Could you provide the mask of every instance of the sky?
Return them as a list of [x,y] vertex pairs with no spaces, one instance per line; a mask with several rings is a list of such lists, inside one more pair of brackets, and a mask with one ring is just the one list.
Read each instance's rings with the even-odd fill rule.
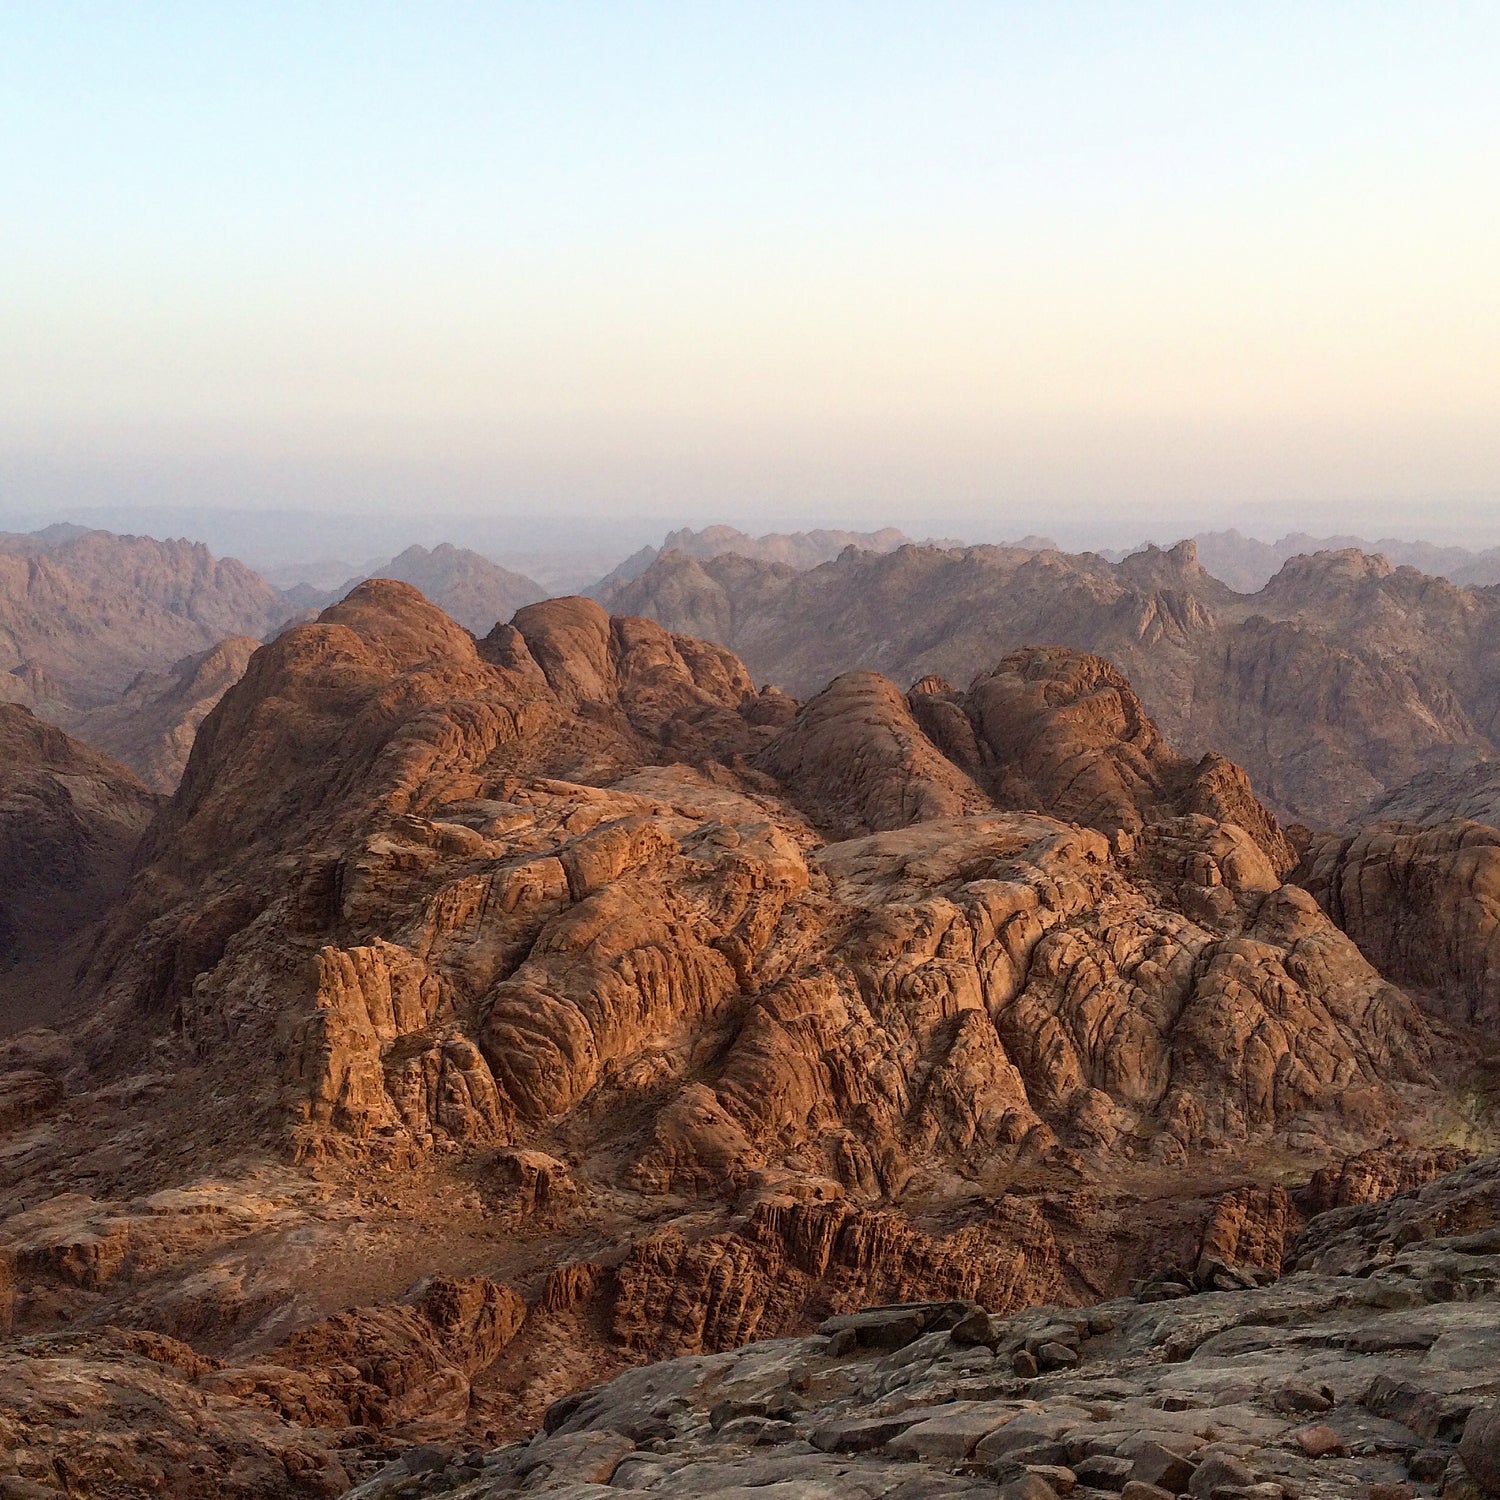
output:
[[1260,536],[1304,528],[1500,543],[1500,7],[1490,3],[1086,3],[577,0],[542,3],[0,3],[0,513],[51,518],[111,505],[552,518],[568,528],[729,521],[752,528],[864,524],[985,540],[1034,532],[1105,545],[1232,524]]

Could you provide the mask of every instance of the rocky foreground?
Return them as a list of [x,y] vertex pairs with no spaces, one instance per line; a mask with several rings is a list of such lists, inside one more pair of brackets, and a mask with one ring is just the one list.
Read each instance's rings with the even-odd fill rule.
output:
[[1500,1495],[1500,1160],[1492,1158],[1381,1204],[1320,1215],[1297,1243],[1292,1270],[1271,1284],[1217,1260],[1142,1283],[1134,1295],[1083,1308],[1036,1307],[1002,1319],[966,1302],[895,1305],[828,1319],[816,1336],[755,1343],[734,1351],[649,1365],[554,1403],[534,1438],[491,1453],[415,1447],[350,1493],[350,1500],[416,1496],[480,1497],[542,1493],[577,1500],[626,1492],[771,1500],[916,1500],[950,1496],[1050,1500],[1050,1496],[1254,1500]]

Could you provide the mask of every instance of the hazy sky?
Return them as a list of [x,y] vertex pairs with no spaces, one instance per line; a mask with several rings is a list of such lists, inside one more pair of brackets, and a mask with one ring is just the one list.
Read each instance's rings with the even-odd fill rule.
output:
[[104,4],[0,0],[0,505],[43,512],[114,502],[626,512],[751,524],[868,522],[971,535],[1092,529],[1101,542],[1236,522],[1261,533],[1301,526],[1500,540],[1500,5],[1485,3],[851,3],[612,3]]

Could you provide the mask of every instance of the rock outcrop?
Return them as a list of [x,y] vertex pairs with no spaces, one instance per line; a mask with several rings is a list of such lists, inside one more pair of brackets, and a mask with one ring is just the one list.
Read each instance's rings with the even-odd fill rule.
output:
[[1376,801],[1352,831],[1314,836],[1305,847],[1296,876],[1384,974],[1423,995],[1433,1012],[1481,1027],[1491,1035],[1500,1016],[1500,776],[1492,762],[1455,774],[1422,776]]
[[1376,824],[1350,837],[1329,836],[1315,841],[1305,854],[1300,874],[1304,884],[1384,974],[1423,993],[1434,1011],[1493,1031],[1500,1018],[1500,828],[1456,819],[1427,828],[1409,824]]
[[123,892],[135,850],[156,808],[156,798],[123,766],[77,742],[17,704],[0,704],[0,1033],[53,1015],[63,999],[70,965],[79,961],[76,939]]
[[903,684],[934,673],[967,689],[975,671],[1020,648],[1052,643],[1105,657],[1128,677],[1169,743],[1193,758],[1219,751],[1247,769],[1258,792],[1279,814],[1316,827],[1338,827],[1373,799],[1418,773],[1500,756],[1499,597],[1351,550],[1293,557],[1254,595],[1237,594],[1202,569],[1190,541],[1165,552],[1151,546],[1120,561],[1029,548],[904,546],[885,555],[851,550],[807,572],[735,556],[701,558],[669,551],[603,596],[611,608],[710,636],[739,653],[755,676],[797,694],[814,692],[839,672],[874,669]]
[[72,717],[73,732],[135,770],[152,790],[168,796],[177,788],[200,724],[227,690],[240,679],[260,641],[247,636],[234,636],[159,671],[143,671],[130,684],[118,700]]
[[[68,1331],[68,1358],[117,1360],[111,1327],[160,1340],[178,1379],[258,1410],[269,1452],[288,1423],[318,1435],[300,1473],[360,1472],[372,1446],[497,1441],[555,1397],[644,1359],[793,1334],[871,1302],[974,1299],[992,1316],[1119,1294],[1171,1260],[1195,1288],[1267,1272],[1301,1220],[1295,1189],[1359,1151],[1435,1149],[1436,1141],[1389,1142],[1437,1118],[1476,1043],[1383,979],[1305,891],[1283,882],[1286,842],[1236,766],[1177,755],[1108,663],[1056,650],[1011,657],[964,694],[932,681],[910,695],[871,673],[844,678],[806,705],[761,688],[726,650],[572,598],[529,605],[479,641],[406,585],[377,579],[261,648],[201,726],[180,785],[143,837],[131,885],[90,938],[70,1026],[16,1037],[0,1049],[0,1192],[25,1204],[0,1221],[0,1267],[25,1359]],[[119,1419],[126,1450],[146,1451],[148,1423]]]
[[1343,1211],[1315,1220],[1294,1250],[1295,1274],[1166,1300],[1120,1298],[1081,1308],[1040,1307],[999,1319],[964,1298],[881,1306],[825,1321],[817,1336],[761,1342],[727,1353],[654,1364],[555,1403],[531,1439],[485,1454],[439,1453],[393,1463],[350,1492],[349,1500],[415,1495],[475,1499],[542,1492],[571,1500],[637,1490],[682,1497],[755,1495],[1026,1500],[1123,1495],[1126,1500],[1287,1500],[1292,1497],[1496,1496],[1500,1486],[1500,1202],[1494,1158],[1374,1209]]

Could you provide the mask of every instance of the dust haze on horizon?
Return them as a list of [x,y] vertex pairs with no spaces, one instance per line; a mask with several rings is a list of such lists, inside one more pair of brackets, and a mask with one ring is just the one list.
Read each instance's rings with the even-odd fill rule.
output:
[[105,5],[0,10],[0,188],[10,228],[0,248],[0,524],[145,512],[224,520],[243,512],[407,520],[412,537],[463,516],[620,545],[719,520],[754,531],[827,525],[992,540],[1044,532],[1069,545],[1117,546],[1232,526],[1268,540],[1290,530],[1500,544],[1500,90],[1500,10],[1484,5],[861,4]]

